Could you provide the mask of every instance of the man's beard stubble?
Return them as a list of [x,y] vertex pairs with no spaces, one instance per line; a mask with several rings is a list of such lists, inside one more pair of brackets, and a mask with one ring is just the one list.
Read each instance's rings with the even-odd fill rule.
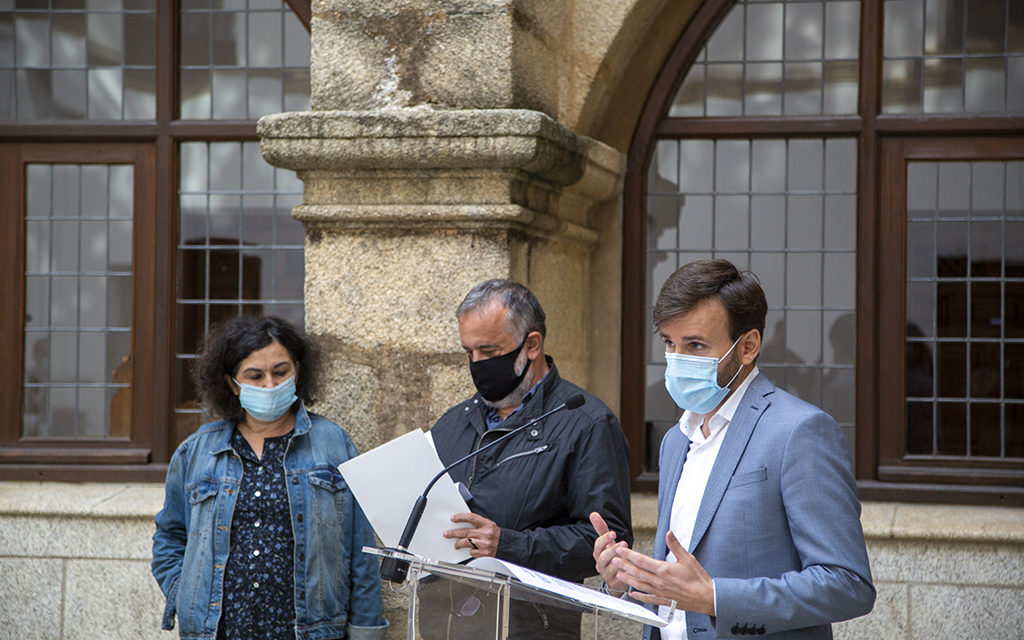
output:
[[[502,409],[515,407],[519,405],[534,383],[532,370],[523,377],[523,378],[514,390],[508,395],[500,400],[492,402],[485,399],[482,401],[489,407],[495,409]],[[523,372],[524,367],[529,367],[532,363],[527,359],[525,350],[520,352],[514,366],[514,370],[517,376]]]

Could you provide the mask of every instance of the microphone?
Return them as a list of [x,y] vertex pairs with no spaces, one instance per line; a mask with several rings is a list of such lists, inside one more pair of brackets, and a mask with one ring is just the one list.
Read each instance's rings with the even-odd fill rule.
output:
[[[443,469],[430,481],[421,495],[417,498],[400,538],[397,549],[401,551],[406,551],[417,528],[426,506],[428,494],[437,481],[452,469],[462,463],[496,445],[507,440],[551,415],[560,411],[576,409],[584,404],[585,400],[582,394],[577,393],[571,396],[558,406],[533,419],[495,440],[461,458]],[[408,562],[392,558],[384,558],[381,567],[381,577],[393,583],[400,583],[404,581],[408,571]]]

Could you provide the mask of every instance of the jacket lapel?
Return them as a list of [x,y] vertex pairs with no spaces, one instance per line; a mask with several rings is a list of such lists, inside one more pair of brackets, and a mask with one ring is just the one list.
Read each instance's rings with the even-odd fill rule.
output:
[[665,490],[659,491],[658,510],[658,524],[654,547],[655,559],[664,560],[667,554],[665,535],[669,529],[673,504],[675,495],[690,442],[681,432],[677,423],[672,428],[675,432],[666,437],[673,437],[680,443],[670,442],[666,450],[667,458],[663,462],[660,472],[659,486]]
[[730,423],[720,450],[708,480],[693,530],[688,551],[693,553],[707,531],[759,419],[770,403],[767,396],[774,391],[774,385],[760,373],[751,383],[743,397]]

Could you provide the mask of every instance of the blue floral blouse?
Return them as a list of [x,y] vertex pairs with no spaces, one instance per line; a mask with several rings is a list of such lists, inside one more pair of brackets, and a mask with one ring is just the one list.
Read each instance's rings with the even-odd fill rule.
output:
[[237,427],[232,436],[232,447],[242,460],[243,472],[231,526],[229,555],[224,578],[224,606],[217,630],[217,640],[295,639],[294,575],[294,542],[283,462],[292,433],[264,440],[262,458],[258,458]]

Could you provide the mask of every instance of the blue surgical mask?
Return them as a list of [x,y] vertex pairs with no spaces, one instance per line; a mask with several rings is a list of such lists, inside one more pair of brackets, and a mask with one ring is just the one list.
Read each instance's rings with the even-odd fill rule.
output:
[[718,385],[718,369],[720,364],[738,344],[739,338],[721,358],[706,357],[671,353],[665,353],[667,365],[665,373],[665,385],[674,402],[681,408],[697,414],[706,414],[719,405],[729,392],[729,387],[742,369],[741,366],[731,380],[723,387]]
[[295,391],[295,376],[293,376],[273,388],[266,388],[240,383],[236,378],[235,382],[240,386],[239,401],[243,409],[251,416],[259,420],[267,422],[277,420],[287,412],[297,399]]

